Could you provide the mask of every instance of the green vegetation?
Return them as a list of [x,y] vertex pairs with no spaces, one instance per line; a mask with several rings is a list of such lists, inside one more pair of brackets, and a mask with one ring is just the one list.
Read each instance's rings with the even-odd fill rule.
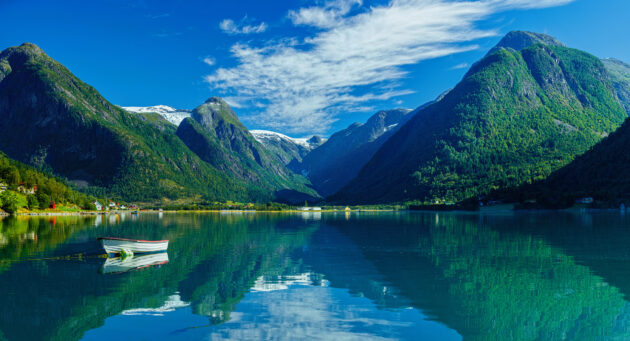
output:
[[549,174],[570,162],[619,126],[627,116],[617,99],[602,62],[592,55],[562,46],[535,44],[520,51],[510,48],[501,47],[472,66],[462,81],[440,101],[422,110],[385,143],[354,180],[330,200],[338,202],[398,202],[414,200],[425,204],[455,202],[487,194],[499,188],[511,188],[546,178]]
[[[309,191],[306,180],[296,175],[280,179],[270,170],[258,177],[241,176],[227,172],[216,164],[206,162],[188,148],[176,134],[175,127],[156,114],[132,114],[108,102],[92,87],[79,80],[67,69],[48,56],[35,45],[26,43],[18,47],[8,48],[0,54],[0,97],[6,105],[0,109],[0,149],[14,159],[66,178],[87,193],[98,197],[113,196],[132,201],[157,201],[162,199],[197,198],[213,201],[237,200],[263,202],[275,199],[280,191]],[[235,115],[226,115],[232,110],[223,108],[218,113],[217,127],[244,129]],[[230,144],[230,139],[218,142]],[[203,107],[197,111],[204,115]],[[254,139],[247,133],[249,141]],[[225,152],[221,148],[217,153]]]
[[630,115],[630,65],[616,59],[608,58],[602,60],[610,76],[612,83],[615,88],[618,97],[628,114]]
[[[85,332],[102,325],[106,319],[128,309],[160,307],[173,296],[190,303],[193,313],[207,318],[208,325],[229,321],[231,312],[260,276],[291,274],[297,265],[288,260],[291,253],[305,245],[316,228],[300,219],[296,227],[283,226],[287,218],[271,219],[267,216],[191,215],[166,215],[160,220],[157,215],[145,215],[140,222],[133,224],[121,224],[98,217],[74,217],[18,219],[0,220],[0,241],[3,237],[7,239],[6,249],[0,244],[0,259],[6,259],[4,272],[0,273],[0,290],[13,293],[0,307],[0,313],[7,318],[0,320],[0,330],[11,340],[80,340]],[[120,275],[99,275],[98,271],[105,259],[81,258],[79,253],[91,248],[98,235],[122,235],[154,239],[169,239],[169,264],[130,272]],[[78,243],[59,245],[63,240],[76,235]],[[37,258],[37,261],[19,262],[25,257]],[[289,228],[295,233],[286,233]],[[63,228],[49,228],[55,225]]]
[[596,205],[606,207],[617,207],[623,202],[630,205],[630,178],[628,174],[630,170],[630,155],[626,152],[630,147],[630,121],[626,120],[620,128],[568,165],[551,174],[548,178],[530,185],[524,186],[514,191],[494,193],[496,197],[508,200],[532,203],[525,207],[544,207],[565,208],[573,205],[576,199],[584,197],[592,197],[597,201]]
[[[73,205],[85,209],[89,209],[94,198],[82,193],[75,191],[53,176],[45,174],[31,167],[10,159],[5,155],[0,152],[0,184],[7,185],[7,190],[0,193],[0,208],[6,212],[11,214],[16,213],[21,207],[26,207],[30,210],[43,209],[47,209],[51,202],[62,204]],[[34,194],[25,194],[30,191],[34,191]]]
[[[219,98],[213,97],[193,110],[191,118],[187,118],[182,122],[177,130],[177,136],[195,153],[203,160],[224,174],[229,174],[231,178],[255,184],[251,189],[258,193],[252,193],[252,197],[265,197],[265,193],[275,193],[276,198],[294,202],[304,198],[313,199],[317,197],[317,193],[308,187],[308,181],[303,177],[297,175],[291,171],[259,143],[254,138],[242,124],[227,103]],[[281,194],[283,190],[288,192],[295,191],[294,199]],[[268,201],[274,197],[267,194]],[[299,193],[303,193],[300,199]]]
[[[627,322],[626,296],[616,284],[625,284],[627,254],[620,241],[611,253],[607,251],[615,239],[602,237],[602,228],[624,242],[628,234],[627,230],[617,226],[621,232],[614,232],[604,224],[620,220],[599,218],[594,224],[585,224],[585,216],[533,215],[523,217],[485,216],[458,214],[426,213],[422,214],[397,215],[393,218],[383,215],[366,217],[356,216],[350,220],[327,220],[326,224],[334,227],[355,244],[370,265],[377,270],[381,281],[399,297],[407,298],[411,305],[421,310],[431,318],[454,329],[466,340],[557,340],[564,339],[595,340],[627,338],[630,326]],[[618,283],[611,284],[608,277],[602,278],[601,270],[618,274]],[[394,220],[397,233],[391,233]],[[522,232],[526,228],[536,231]],[[331,286],[340,285],[332,281]]]

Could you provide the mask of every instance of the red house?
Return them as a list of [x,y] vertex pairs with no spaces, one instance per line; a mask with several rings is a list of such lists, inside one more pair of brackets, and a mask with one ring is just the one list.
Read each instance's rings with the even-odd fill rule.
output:
[[51,202],[49,206],[50,209],[56,209],[56,204],[55,202]]

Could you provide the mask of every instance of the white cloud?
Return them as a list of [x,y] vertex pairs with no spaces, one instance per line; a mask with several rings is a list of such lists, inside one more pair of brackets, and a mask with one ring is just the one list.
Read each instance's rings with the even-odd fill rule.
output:
[[412,92],[396,83],[408,75],[403,67],[424,60],[478,48],[472,41],[480,38],[498,35],[495,30],[476,28],[478,22],[499,11],[523,8],[539,8],[565,4],[573,0],[491,0],[469,1],[425,0],[392,0],[388,5],[359,9],[351,15],[351,9],[361,2],[346,0],[326,3],[323,7],[309,7],[290,12],[289,16],[295,25],[311,25],[321,30],[304,39],[288,37],[278,41],[268,41],[261,47],[240,43],[233,45],[231,51],[239,65],[229,68],[220,68],[205,78],[211,86],[239,99],[241,104],[253,106],[264,104],[266,109],[250,116],[257,124],[289,133],[322,133],[328,130],[340,112],[348,112],[374,101],[385,100]]
[[210,66],[212,66],[216,63],[215,59],[209,56],[206,56],[203,60],[204,63]]
[[342,17],[348,13],[352,8],[353,6],[362,4],[362,0],[338,0],[329,2],[323,7],[312,6],[314,7],[300,8],[298,11],[290,10],[288,16],[295,25],[306,25],[324,28],[334,27]]
[[258,25],[244,25],[235,23],[232,19],[224,19],[219,25],[220,29],[225,32],[229,34],[250,34],[261,33],[267,30],[267,23],[262,22]]
[[240,108],[244,107],[244,104],[242,102],[244,99],[237,96],[227,96],[222,98],[226,103],[232,107],[236,108]]
[[464,69],[469,67],[470,65],[467,63],[462,63],[455,65],[450,68],[451,70]]

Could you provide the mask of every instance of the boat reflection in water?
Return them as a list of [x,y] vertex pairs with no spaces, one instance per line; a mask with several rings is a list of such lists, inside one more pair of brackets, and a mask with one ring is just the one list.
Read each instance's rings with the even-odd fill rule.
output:
[[118,274],[131,271],[165,264],[169,262],[168,253],[166,252],[158,252],[160,253],[155,253],[137,256],[107,258],[104,263],[99,272],[103,274]]

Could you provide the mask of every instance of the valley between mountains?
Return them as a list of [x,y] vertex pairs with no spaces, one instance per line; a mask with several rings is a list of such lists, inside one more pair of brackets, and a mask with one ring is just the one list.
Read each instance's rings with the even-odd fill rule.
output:
[[626,152],[630,145],[630,129],[626,123],[630,107],[630,65],[615,59],[601,60],[587,52],[568,47],[549,35],[513,30],[468,70],[462,80],[433,101],[411,109],[394,108],[377,112],[364,123],[357,122],[327,137],[313,136],[294,138],[278,132],[248,129],[225,100],[213,96],[193,109],[176,109],[164,103],[150,107],[121,107],[112,103],[35,45],[27,43],[0,52],[0,184],[9,189],[38,187],[43,194],[34,194],[34,200],[67,202],[86,207],[97,198],[117,198],[159,205],[168,202],[195,203],[228,201],[261,203],[278,202],[290,204],[317,203],[341,205],[446,205],[486,203],[492,201],[527,203],[536,207],[567,207],[584,196],[613,206],[630,198],[630,161]]

